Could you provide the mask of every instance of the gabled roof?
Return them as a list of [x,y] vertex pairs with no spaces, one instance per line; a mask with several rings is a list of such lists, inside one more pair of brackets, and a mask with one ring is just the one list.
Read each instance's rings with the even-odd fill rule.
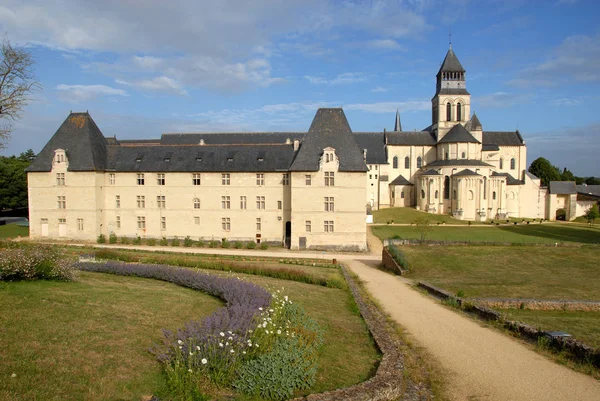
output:
[[430,169],[421,174],[422,175],[428,175],[426,176],[433,175],[440,175],[437,171],[433,169]]
[[404,131],[400,132],[386,132],[386,143],[389,145],[400,145],[433,146],[436,144],[435,136],[432,132],[424,131]]
[[549,186],[549,194],[576,194],[577,190],[576,185],[574,181],[550,181]]
[[246,133],[169,133],[161,135],[160,144],[165,145],[198,145],[202,139],[206,145],[211,145],[224,144],[226,145],[241,144],[285,144],[288,139],[293,142],[294,139],[302,140],[305,134],[300,132],[248,132]]
[[321,108],[317,112],[309,129],[303,140],[295,159],[290,168],[291,171],[318,171],[319,167],[319,161],[323,153],[323,149],[327,147],[333,147],[339,160],[339,170],[344,171],[363,172],[368,170],[364,161],[362,152],[359,148],[353,135],[345,115],[341,108]]
[[512,146],[521,146],[525,144],[518,130],[514,132],[505,132],[487,131],[483,131],[482,136],[482,141],[484,145]]
[[465,70],[462,66],[455,54],[451,46],[448,51],[440,68],[439,72],[465,72]]
[[408,181],[404,176],[400,175],[394,179],[389,185],[414,185]]
[[465,143],[465,142],[470,143],[481,143],[468,132],[463,125],[459,123],[454,126],[447,134],[443,136],[444,137],[437,142],[440,143],[454,143],[458,142]]
[[576,189],[578,193],[588,195],[599,197],[600,197],[600,185],[587,185],[583,184],[585,185],[576,185]]
[[385,138],[383,132],[374,132],[370,133],[364,132],[358,133],[354,132],[354,137],[360,150],[367,149],[366,160],[366,164],[388,164],[384,140]]
[[525,183],[524,182],[515,178],[508,173],[502,173],[494,172],[490,175],[493,177],[500,176],[506,177],[507,183],[507,185],[522,185]]
[[54,151],[58,149],[65,149],[69,164],[68,171],[103,171],[106,166],[106,140],[101,132],[89,114],[85,113],[70,113],[69,115],[43,149],[26,170],[30,172],[46,172],[51,171],[54,155]]
[[457,159],[453,160],[438,160],[428,163],[428,166],[438,167],[453,166],[463,166],[468,167],[466,166],[487,167],[492,167],[492,165],[479,160],[467,159]]
[[475,113],[472,117],[465,125],[465,128],[469,131],[478,130],[482,130],[482,125],[479,120]]
[[452,175],[455,177],[466,176],[481,176],[481,175],[469,169],[466,169]]

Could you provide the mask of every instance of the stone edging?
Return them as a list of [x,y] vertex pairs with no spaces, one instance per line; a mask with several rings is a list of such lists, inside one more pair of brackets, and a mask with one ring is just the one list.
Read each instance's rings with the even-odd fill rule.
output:
[[505,328],[518,334],[524,337],[537,342],[539,338],[545,338],[548,342],[549,347],[558,352],[567,351],[579,361],[585,363],[593,364],[596,368],[600,368],[600,349],[597,349],[570,337],[562,337],[554,335],[550,332],[546,332],[527,324],[521,322],[509,320],[503,317],[501,313],[481,305],[474,303],[456,296],[445,290],[436,287],[424,282],[418,282],[418,286],[433,295],[444,300],[451,299],[455,301],[461,308],[469,312],[473,312],[481,318],[485,320],[497,321]]
[[575,311],[600,311],[600,301],[572,300],[545,300],[531,299],[509,298],[470,298],[469,300],[474,302],[479,305],[491,308],[508,309],[548,310]]
[[402,275],[405,275],[408,271],[398,264],[389,251],[385,246],[382,251],[382,267],[389,271]]

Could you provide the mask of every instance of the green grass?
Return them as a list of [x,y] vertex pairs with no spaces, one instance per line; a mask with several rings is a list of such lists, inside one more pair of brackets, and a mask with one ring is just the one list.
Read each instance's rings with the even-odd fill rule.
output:
[[[438,222],[443,222],[446,224],[453,224],[468,225],[467,221],[455,219],[448,215],[440,215],[428,213],[407,207],[397,207],[393,208],[387,208],[373,211],[373,215],[374,223],[385,224],[392,221],[396,224],[409,224],[414,222],[418,217],[427,217],[436,224]],[[481,224],[479,223],[471,222],[474,224]]]
[[[532,224],[526,225],[516,225],[473,227],[455,227],[433,226],[427,236],[429,240],[460,241],[487,242],[534,243],[549,244],[567,242],[595,244],[600,244],[600,226],[594,227],[588,227],[577,224],[554,224],[550,223],[538,224]],[[372,233],[381,239],[391,238],[395,236],[406,239],[418,239],[420,235],[419,228],[411,226],[371,226]]]
[[408,261],[410,270],[407,277],[417,280],[422,280],[453,292],[464,291],[465,297],[490,297],[589,300],[600,300],[600,249],[596,247],[571,248],[500,246],[445,246],[441,247],[417,246],[400,247]]
[[511,310],[501,310],[510,319],[520,321],[541,329],[545,331],[563,331],[569,333],[575,338],[593,347],[600,348],[600,312],[551,311],[529,310],[509,309]]
[[15,238],[19,236],[22,237],[29,237],[29,227],[22,227],[16,224],[12,224],[8,224],[0,227],[0,238]]

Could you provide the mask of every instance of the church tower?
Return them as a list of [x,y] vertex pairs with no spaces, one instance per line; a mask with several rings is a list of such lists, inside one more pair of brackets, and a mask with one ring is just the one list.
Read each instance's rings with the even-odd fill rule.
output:
[[458,123],[464,124],[470,119],[470,95],[466,88],[466,72],[456,56],[451,45],[439,70],[436,77],[436,93],[432,100],[432,129],[437,131],[437,139],[438,141],[454,126]]

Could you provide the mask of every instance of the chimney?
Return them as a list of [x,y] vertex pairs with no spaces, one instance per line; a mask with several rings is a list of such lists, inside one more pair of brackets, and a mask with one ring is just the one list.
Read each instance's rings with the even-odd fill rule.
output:
[[298,151],[300,142],[298,139],[294,139],[293,143],[293,147],[294,151]]

